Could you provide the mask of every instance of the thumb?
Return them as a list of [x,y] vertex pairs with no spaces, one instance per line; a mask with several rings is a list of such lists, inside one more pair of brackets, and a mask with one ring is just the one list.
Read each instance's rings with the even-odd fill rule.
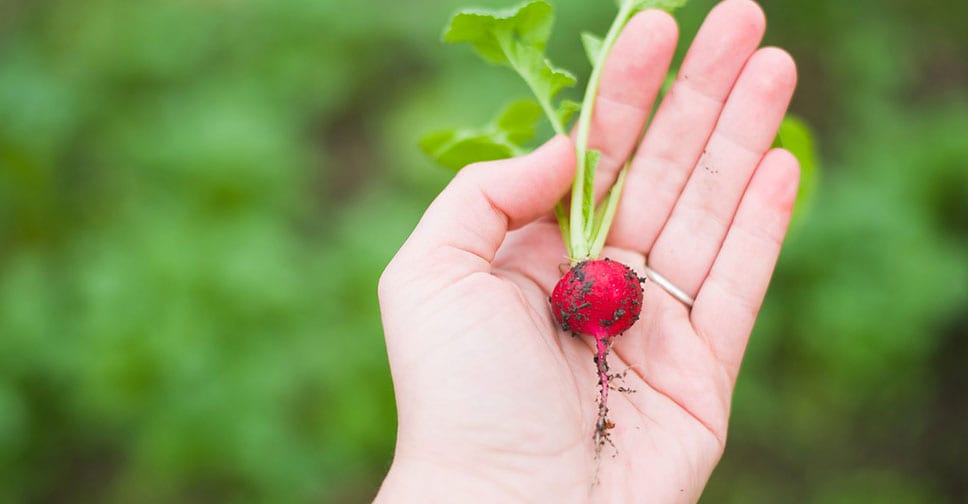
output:
[[508,231],[522,226],[549,213],[568,190],[575,172],[574,147],[569,137],[558,135],[530,154],[516,158],[472,164],[462,169],[430,206],[394,261],[407,261],[407,269],[427,272],[431,270],[440,273],[442,265],[459,276],[481,271],[489,271],[490,264]]

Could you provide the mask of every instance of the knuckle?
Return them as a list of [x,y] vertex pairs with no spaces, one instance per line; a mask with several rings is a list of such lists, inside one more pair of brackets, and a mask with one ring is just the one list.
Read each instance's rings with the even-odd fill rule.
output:
[[470,164],[459,170],[452,180],[449,186],[450,190],[466,191],[467,189],[476,187],[480,185],[480,181],[483,171],[487,169],[489,162],[476,162]]

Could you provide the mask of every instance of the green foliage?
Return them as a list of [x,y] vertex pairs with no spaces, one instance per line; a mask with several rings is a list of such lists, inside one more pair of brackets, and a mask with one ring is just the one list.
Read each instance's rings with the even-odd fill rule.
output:
[[[444,42],[469,42],[481,57],[489,62],[512,67],[528,85],[557,134],[565,134],[564,126],[573,112],[580,112],[576,137],[576,157],[579,161],[574,178],[570,213],[566,213],[563,202],[556,206],[555,214],[562,232],[567,253],[573,262],[584,259],[597,257],[606,238],[614,212],[605,210],[616,206],[622,190],[611,191],[608,201],[596,210],[594,198],[595,175],[600,153],[587,149],[590,121],[605,60],[622,29],[634,13],[652,7],[671,9],[683,5],[685,1],[668,2],[645,0],[632,0],[620,2],[618,11],[605,38],[601,39],[587,32],[581,32],[581,40],[593,68],[581,104],[566,100],[557,107],[552,106],[552,98],[563,88],[572,86],[576,80],[570,73],[554,68],[544,55],[552,24],[552,6],[542,0],[537,0],[508,9],[492,11],[480,9],[465,10],[454,15],[444,33]],[[478,130],[452,130],[437,132],[425,137],[421,142],[421,148],[440,164],[457,169],[472,162],[504,158],[524,151],[504,137],[500,129],[492,125]],[[522,128],[532,133],[535,124],[530,115],[525,115]],[[509,123],[516,116],[505,114]]]
[[595,214],[593,222],[593,229],[591,235],[595,237],[594,241],[590,244],[590,255],[594,257],[598,257],[603,249],[612,223],[617,210],[620,197],[623,193],[624,184],[628,172],[632,162],[628,160],[618,174],[615,182],[608,192],[604,203],[597,208]]
[[573,116],[573,115],[580,112],[582,106],[580,102],[565,99],[558,103],[557,116],[562,124],[567,124]]
[[584,179],[582,187],[587,188],[581,192],[582,196],[580,205],[583,218],[572,225],[584,226],[587,228],[584,232],[586,236],[591,236],[594,223],[594,219],[589,218],[596,213],[596,209],[593,192],[595,173],[601,157],[601,152],[594,150],[586,150],[583,166],[576,178],[580,175]]
[[545,111],[556,132],[564,134],[564,126],[559,120],[560,115],[554,113],[553,98],[564,88],[574,85],[577,80],[571,73],[553,66],[544,54],[546,44],[550,35],[553,18],[552,6],[542,0],[536,0],[514,8],[494,11],[478,9],[459,12],[451,20],[443,35],[444,41],[452,43],[466,42],[472,45],[479,55],[489,62],[512,67],[527,84]]
[[506,9],[490,11],[482,9],[471,9],[462,11],[454,15],[443,35],[443,40],[452,43],[469,42],[486,61],[514,67],[518,51],[530,48],[543,53],[551,32],[553,20],[553,8],[549,3],[539,0]]
[[[524,145],[534,138],[536,128],[542,116],[541,107],[535,101],[521,100],[508,105],[496,118],[483,128],[439,131],[425,136],[420,141],[420,148],[439,164],[457,171],[470,163],[507,158],[524,153]],[[565,110],[560,113],[566,116],[569,111]]]
[[589,62],[593,66],[597,63],[601,54],[603,40],[599,37],[589,32],[581,32],[581,38],[582,44]]
[[482,58],[491,63],[507,66],[515,70],[531,89],[537,101],[517,101],[505,107],[498,117],[483,127],[442,130],[424,136],[420,142],[421,149],[437,163],[456,170],[475,162],[507,158],[528,152],[524,145],[532,140],[543,108],[555,132],[564,133],[564,126],[581,105],[571,100],[563,100],[556,106],[552,100],[562,89],[575,84],[575,78],[568,72],[555,68],[543,54],[551,32],[553,13],[551,5],[539,0],[508,9],[498,10],[470,9],[459,12],[452,17],[443,35],[443,40],[452,43],[469,43]]
[[808,125],[800,118],[794,115],[788,115],[783,118],[773,147],[782,147],[791,152],[798,160],[800,167],[800,185],[798,191],[794,216],[795,222],[799,221],[805,213],[809,212],[809,206],[815,192],[819,175],[819,168],[817,162],[817,155],[814,137]]
[[[393,407],[374,294],[377,275],[416,212],[417,202],[381,203],[387,215],[369,216],[353,200],[339,206],[351,215],[337,217],[330,201],[335,167],[315,138],[329,129],[342,102],[369,79],[362,74],[339,83],[319,69],[319,53],[357,38],[323,29],[331,16],[315,3],[126,2],[102,0],[79,5],[69,2],[18,2],[11,30],[0,31],[0,189],[0,501],[319,501],[348,476],[367,474],[384,462],[394,429]],[[361,46],[355,51],[361,67],[379,68],[383,45]],[[361,225],[385,239],[361,240],[357,235]],[[353,380],[360,391],[347,395],[344,380]]]

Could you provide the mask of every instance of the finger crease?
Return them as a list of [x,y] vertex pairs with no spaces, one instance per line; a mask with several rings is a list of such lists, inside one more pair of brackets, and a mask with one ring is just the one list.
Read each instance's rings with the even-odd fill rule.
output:
[[720,433],[683,403],[675,398],[670,394],[655,385],[641,372],[635,368],[632,368],[634,373],[638,375],[643,382],[657,393],[674,403],[691,417],[713,436],[721,448],[725,446],[725,438]]
[[708,91],[697,86],[687,79],[680,78],[676,80],[671,92],[676,92],[680,88],[687,91],[691,94],[698,95],[706,100],[715,104],[717,108],[722,108],[726,101],[726,96],[720,96],[712,91]]
[[612,97],[600,92],[597,98],[600,101],[611,106],[614,106],[631,110],[641,115],[647,114],[650,110],[642,106],[617,98]]

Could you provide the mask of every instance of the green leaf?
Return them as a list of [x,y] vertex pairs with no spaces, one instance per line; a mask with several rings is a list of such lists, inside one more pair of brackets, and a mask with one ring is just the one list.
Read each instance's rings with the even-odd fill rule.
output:
[[507,158],[513,155],[512,147],[486,134],[476,134],[472,131],[464,130],[450,130],[433,133],[426,136],[421,140],[420,145],[423,151],[441,165],[454,170],[458,170],[472,163]]
[[581,32],[581,40],[588,59],[593,68],[597,62],[600,55],[603,41],[602,38],[589,32]]
[[798,221],[807,210],[812,200],[819,174],[815,144],[812,133],[809,127],[801,118],[791,115],[787,115],[782,122],[773,146],[787,149],[796,157],[800,165],[800,183],[794,213],[794,219]]
[[560,201],[554,208],[554,213],[559,226],[559,230],[566,248],[566,250],[568,257],[574,257],[574,253],[571,245],[570,236],[570,226],[568,213],[563,204]]
[[532,89],[539,101],[545,100],[550,103],[551,99],[563,88],[573,86],[577,81],[576,77],[566,70],[553,66],[545,57],[542,51],[530,46],[512,45],[510,52],[513,66]]
[[532,100],[521,100],[509,105],[491,122],[480,128],[467,128],[438,131],[425,136],[420,143],[421,149],[438,164],[454,170],[458,170],[471,163],[509,158],[527,152],[522,145],[533,139],[541,116],[541,107]]
[[520,146],[534,138],[537,125],[541,119],[542,113],[540,105],[531,100],[520,100],[510,104],[499,114],[495,126],[498,132],[503,132],[510,143]]
[[469,42],[481,56],[488,61],[497,64],[512,65],[505,46],[508,41],[534,48],[542,52],[550,34],[553,21],[553,10],[550,4],[540,0],[501,10],[475,9],[463,10],[454,15],[443,35],[443,41],[450,43]]
[[601,156],[601,152],[596,150],[590,150],[586,152],[585,161],[583,194],[582,197],[582,221],[585,225],[585,236],[590,239],[594,222],[594,181],[596,169]]
[[559,104],[558,108],[556,112],[560,120],[563,125],[567,124],[573,116],[573,115],[581,110],[581,103],[573,100],[562,100]]
[[620,171],[613,186],[606,197],[606,199],[595,212],[595,221],[592,235],[590,253],[590,257],[598,257],[603,248],[617,209],[618,203],[624,187],[625,180],[632,160],[628,160]]
[[553,98],[561,89],[574,85],[577,79],[569,72],[553,66],[544,54],[553,21],[552,6],[542,0],[538,0],[509,9],[499,10],[474,9],[458,12],[451,20],[443,35],[443,41],[450,43],[469,43],[479,55],[489,62],[513,68],[529,86],[557,133],[564,133],[564,129],[552,103]]

